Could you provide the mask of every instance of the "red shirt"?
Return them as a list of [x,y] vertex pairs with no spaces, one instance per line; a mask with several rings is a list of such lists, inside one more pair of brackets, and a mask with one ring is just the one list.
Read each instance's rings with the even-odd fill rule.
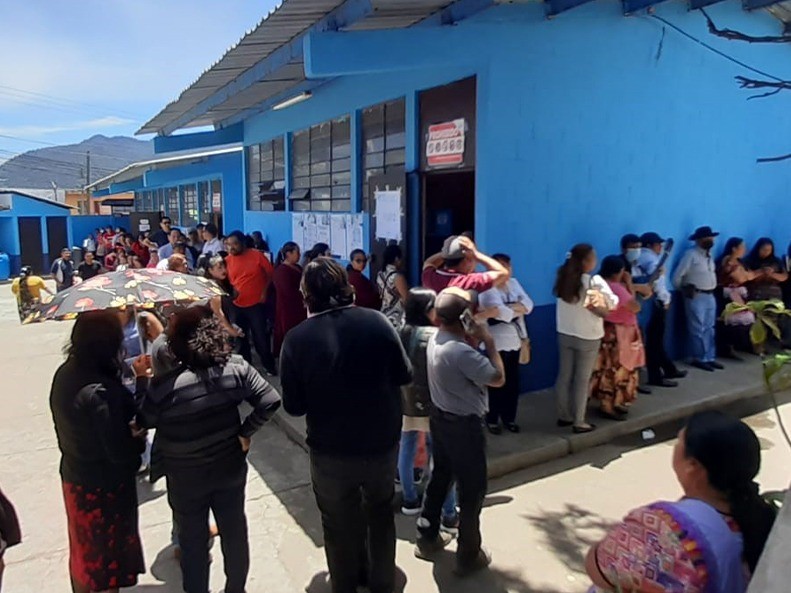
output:
[[240,307],[250,307],[265,301],[268,287],[273,274],[273,266],[261,252],[253,249],[248,249],[239,255],[228,255],[226,262],[229,280],[238,293],[238,297],[234,300],[234,304]]
[[429,288],[438,293],[448,287],[456,287],[466,290],[471,290],[480,293],[493,288],[493,281],[487,273],[478,273],[462,274],[457,272],[446,270],[439,270],[433,267],[429,267],[423,270],[422,277],[422,283],[424,287]]

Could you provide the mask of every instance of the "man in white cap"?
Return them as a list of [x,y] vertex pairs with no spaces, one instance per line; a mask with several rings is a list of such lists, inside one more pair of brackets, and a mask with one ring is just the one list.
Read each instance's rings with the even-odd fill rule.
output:
[[[488,256],[478,251],[476,245],[468,236],[449,236],[445,241],[441,252],[432,256],[425,261],[422,274],[422,285],[438,293],[447,287],[452,286],[480,293],[490,289],[494,286],[503,286],[510,277],[510,272],[503,264]],[[475,273],[478,263],[487,268],[485,272]]]

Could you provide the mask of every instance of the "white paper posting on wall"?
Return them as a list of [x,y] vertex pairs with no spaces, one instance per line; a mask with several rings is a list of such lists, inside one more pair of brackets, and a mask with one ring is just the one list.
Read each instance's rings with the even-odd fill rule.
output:
[[400,191],[391,191],[375,191],[376,238],[379,239],[401,241],[402,237],[401,230],[401,210],[400,206],[401,198]]
[[314,245],[318,242],[317,236],[318,236],[316,217],[316,214],[306,214],[304,221],[304,243],[305,241],[304,249],[307,250],[312,249]]
[[324,243],[330,246],[331,240],[330,214],[316,214],[317,243]]
[[306,248],[304,244],[304,215],[296,213],[292,215],[292,241],[298,244],[303,252]]
[[364,250],[363,231],[363,214],[349,214],[347,222],[347,240],[349,252],[356,249]]
[[347,241],[347,230],[346,220],[347,216],[342,214],[334,214],[330,216],[331,236],[331,241],[330,243],[332,254],[344,259],[348,258],[350,252]]

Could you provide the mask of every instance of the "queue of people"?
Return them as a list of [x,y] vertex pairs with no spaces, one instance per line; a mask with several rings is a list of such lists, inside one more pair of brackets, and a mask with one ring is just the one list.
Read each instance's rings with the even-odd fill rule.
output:
[[[264,242],[235,231],[222,241],[223,251],[204,250],[218,235],[206,225],[196,271],[221,286],[227,295],[139,324],[134,315],[100,312],[81,314],[74,326],[67,358],[52,383],[51,406],[62,457],[61,470],[70,541],[70,574],[75,592],[112,590],[133,585],[144,568],[134,479],[146,450],[147,428],[156,430],[149,463],[152,476],[165,476],[186,592],[208,592],[209,509],[217,522],[225,562],[226,592],[244,592],[249,566],[244,490],[250,438],[280,406],[281,396],[265,379],[280,373],[284,411],[306,418],[313,487],[322,522],[333,593],[351,593],[361,586],[376,593],[393,591],[395,574],[394,476],[400,477],[403,514],[417,516],[415,556],[431,562],[457,536],[456,573],[462,577],[487,567],[492,559],[482,541],[480,519],[487,488],[486,431],[493,437],[522,430],[517,422],[520,365],[531,361],[528,319],[534,303],[515,277],[508,254],[483,255],[468,236],[453,236],[423,264],[422,287],[408,288],[403,251],[388,245],[375,283],[365,275],[368,256],[360,251],[351,252],[348,271],[331,257],[329,247],[319,243],[303,255],[297,243],[284,244],[272,265]],[[600,415],[616,421],[625,419],[642,388],[672,388],[683,375],[664,351],[666,316],[672,297],[665,283],[667,252],[658,233],[624,236],[620,254],[599,259],[591,244],[574,245],[557,272],[555,286],[560,366],[556,388],[558,425],[582,434],[596,429],[587,419],[588,400],[598,401]],[[587,569],[594,583],[607,591],[626,583],[612,546],[633,523],[693,526],[701,536],[692,543],[703,549],[715,535],[718,570],[690,573],[680,558],[654,576],[704,588],[706,578],[726,579],[734,593],[743,593],[746,576],[734,570],[744,562],[753,570],[774,517],[756,495],[753,482],[761,459],[754,433],[742,423],[722,415],[695,416],[680,436],[673,463],[683,489],[697,504],[652,505],[634,512],[588,555]],[[711,356],[716,318],[710,311],[718,276],[711,254],[715,232],[702,226],[690,238],[696,245],[683,259],[672,280],[684,297],[696,366],[710,373],[722,366]],[[741,263],[744,242],[737,242],[723,256],[719,278],[732,289],[747,283],[760,296],[769,284],[785,282],[766,243],[755,249],[757,261]],[[189,273],[192,268],[164,218],[159,232],[143,239],[175,250],[163,260],[171,270]],[[423,440],[430,460],[423,469],[428,482],[422,498],[415,480],[416,450]],[[30,273],[18,282],[18,293],[42,290]],[[251,364],[250,337],[265,373],[260,375]],[[241,420],[237,406],[245,400],[253,410]],[[712,520],[719,513],[733,513],[732,524]],[[648,385],[640,385],[639,368],[648,367]]]

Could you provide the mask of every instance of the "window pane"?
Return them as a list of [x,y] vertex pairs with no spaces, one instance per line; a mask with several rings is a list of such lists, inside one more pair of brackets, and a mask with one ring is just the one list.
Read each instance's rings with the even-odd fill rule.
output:
[[331,200],[311,200],[311,206],[312,210],[319,211],[330,211],[332,206]]
[[310,187],[310,177],[295,177],[293,180],[293,188],[297,189],[308,188]]
[[339,212],[351,212],[351,200],[332,200],[332,211]]
[[351,158],[338,159],[340,160],[333,161],[332,168],[333,172],[349,171],[351,167]]
[[383,142],[384,134],[384,105],[378,105],[363,111],[362,118],[362,127],[363,141],[365,148],[365,152],[375,152],[384,150]]
[[308,129],[294,134],[292,141],[292,147],[294,163],[295,166],[310,164],[310,135]]
[[401,148],[405,147],[405,102],[402,100],[387,103],[385,109],[386,148],[389,150],[395,148]]
[[293,200],[291,203],[292,210],[301,212],[309,211],[311,204],[309,200]]
[[380,153],[369,154],[365,155],[364,160],[364,167],[367,169],[384,166],[384,154],[380,152]]
[[328,187],[322,187],[318,188],[312,188],[310,194],[312,200],[329,200],[331,197],[331,189]]
[[405,162],[405,149],[397,149],[395,150],[388,150],[385,156],[385,163],[387,166],[396,165],[403,165]]
[[385,143],[384,142],[384,137],[380,136],[375,138],[369,138],[365,140],[365,149],[366,153],[381,152],[384,150]]
[[351,181],[351,172],[342,172],[340,173],[334,173],[332,176],[332,180],[331,182],[333,186],[341,185],[345,185],[349,188]]
[[294,166],[293,173],[295,177],[302,177],[310,175],[310,164],[305,164],[303,165]]
[[196,185],[187,185],[183,187],[183,201],[181,225],[187,227],[192,227],[196,225],[198,217],[197,196]]
[[324,123],[313,127],[310,134],[311,139],[310,144],[310,155],[311,163],[315,163],[319,161],[329,161],[331,154],[331,126],[329,122]]
[[347,199],[351,197],[351,191],[349,185],[344,185],[340,186],[336,186],[332,188],[331,192],[333,200],[339,198],[343,199]]
[[325,187],[331,185],[331,177],[328,173],[324,175],[315,175],[311,177],[311,187]]
[[332,159],[348,158],[351,154],[350,135],[350,119],[347,117],[333,122],[332,129]]
[[318,162],[314,161],[311,165],[310,170],[311,175],[324,174],[330,172],[330,163],[327,159],[327,161]]

